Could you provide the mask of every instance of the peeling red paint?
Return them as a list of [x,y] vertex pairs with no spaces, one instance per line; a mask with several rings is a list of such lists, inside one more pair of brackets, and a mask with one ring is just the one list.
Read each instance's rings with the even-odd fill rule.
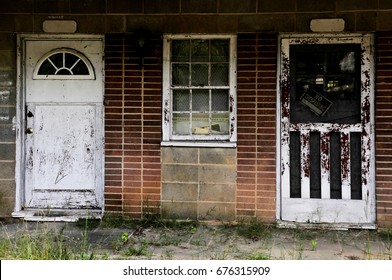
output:
[[304,150],[302,152],[302,156],[304,160],[303,163],[303,167],[304,176],[308,178],[310,177],[310,158],[308,155],[310,141],[310,137],[309,133],[302,135],[301,139],[302,143],[302,146]]
[[341,149],[342,153],[341,157],[342,163],[341,161],[342,174],[342,178],[343,180],[347,180],[349,179],[350,169],[349,162],[350,158],[349,141],[349,134],[347,133],[342,133],[341,136]]
[[321,139],[320,138],[321,144],[321,149],[322,155],[321,162],[323,169],[328,171],[330,170],[330,166],[329,153],[329,146],[328,142],[330,133],[326,134],[325,133]]

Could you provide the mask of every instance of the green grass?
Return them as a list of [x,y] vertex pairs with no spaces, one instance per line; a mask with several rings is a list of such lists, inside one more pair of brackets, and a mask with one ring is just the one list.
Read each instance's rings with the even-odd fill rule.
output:
[[95,253],[88,244],[86,235],[83,233],[80,239],[71,239],[63,234],[65,227],[56,232],[47,228],[42,228],[38,222],[35,230],[29,230],[27,226],[24,228],[12,234],[8,233],[4,228],[0,232],[0,259],[27,260],[67,260],[96,259]]

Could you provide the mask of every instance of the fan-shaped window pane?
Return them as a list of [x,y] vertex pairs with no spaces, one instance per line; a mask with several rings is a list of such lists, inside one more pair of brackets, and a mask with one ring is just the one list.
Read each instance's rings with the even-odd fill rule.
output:
[[63,49],[52,52],[41,60],[37,65],[37,69],[34,74],[34,79],[94,79],[94,75],[92,67],[88,60],[78,53],[74,51],[70,50],[65,50]]

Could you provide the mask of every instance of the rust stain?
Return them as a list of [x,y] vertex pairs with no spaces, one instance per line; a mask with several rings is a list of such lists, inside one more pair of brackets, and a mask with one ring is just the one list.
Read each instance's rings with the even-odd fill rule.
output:
[[303,164],[304,176],[308,178],[310,177],[310,157],[307,155],[309,155],[307,152],[309,149],[310,135],[308,134],[302,136],[303,146],[304,150],[302,152],[302,156],[304,159]]
[[281,85],[281,94],[282,118],[286,118],[285,117],[289,118],[289,103],[290,83],[290,75],[289,73],[290,65],[288,57],[283,54],[282,55],[282,64]]
[[350,156],[349,151],[349,134],[345,133],[342,133],[341,135],[341,139],[342,161],[341,165],[342,171],[342,179],[344,180],[348,180],[349,176],[350,167],[349,166],[349,160]]
[[322,158],[321,163],[323,168],[328,171],[330,170],[330,163],[328,155],[329,155],[329,148],[328,141],[330,134],[330,133],[326,134],[325,134],[323,138],[321,140],[321,144]]

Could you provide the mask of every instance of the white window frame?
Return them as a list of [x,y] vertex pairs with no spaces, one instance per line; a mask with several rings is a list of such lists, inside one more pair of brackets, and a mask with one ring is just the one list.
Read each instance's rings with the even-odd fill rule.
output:
[[[94,80],[95,78],[94,69],[91,63],[84,55],[80,53],[75,50],[67,48],[59,48],[61,49],[56,49],[49,52],[44,55],[38,62],[34,71],[33,75],[33,79],[40,80]],[[63,54],[67,53],[72,54],[80,59],[72,65],[75,66],[81,60],[86,66],[88,70],[89,74],[87,75],[63,75],[55,74],[43,75],[38,73],[43,63],[47,60],[49,60],[52,55],[57,54]],[[65,63],[63,60],[63,66]]]
[[[235,147],[237,140],[237,82],[237,39],[236,35],[212,34],[166,34],[163,38],[163,77],[162,122],[162,146],[206,146]],[[173,126],[172,128],[173,120],[173,105],[171,79],[171,41],[174,39],[227,39],[230,41],[229,74],[229,104],[230,108],[229,113],[229,131],[227,135],[173,135]]]

